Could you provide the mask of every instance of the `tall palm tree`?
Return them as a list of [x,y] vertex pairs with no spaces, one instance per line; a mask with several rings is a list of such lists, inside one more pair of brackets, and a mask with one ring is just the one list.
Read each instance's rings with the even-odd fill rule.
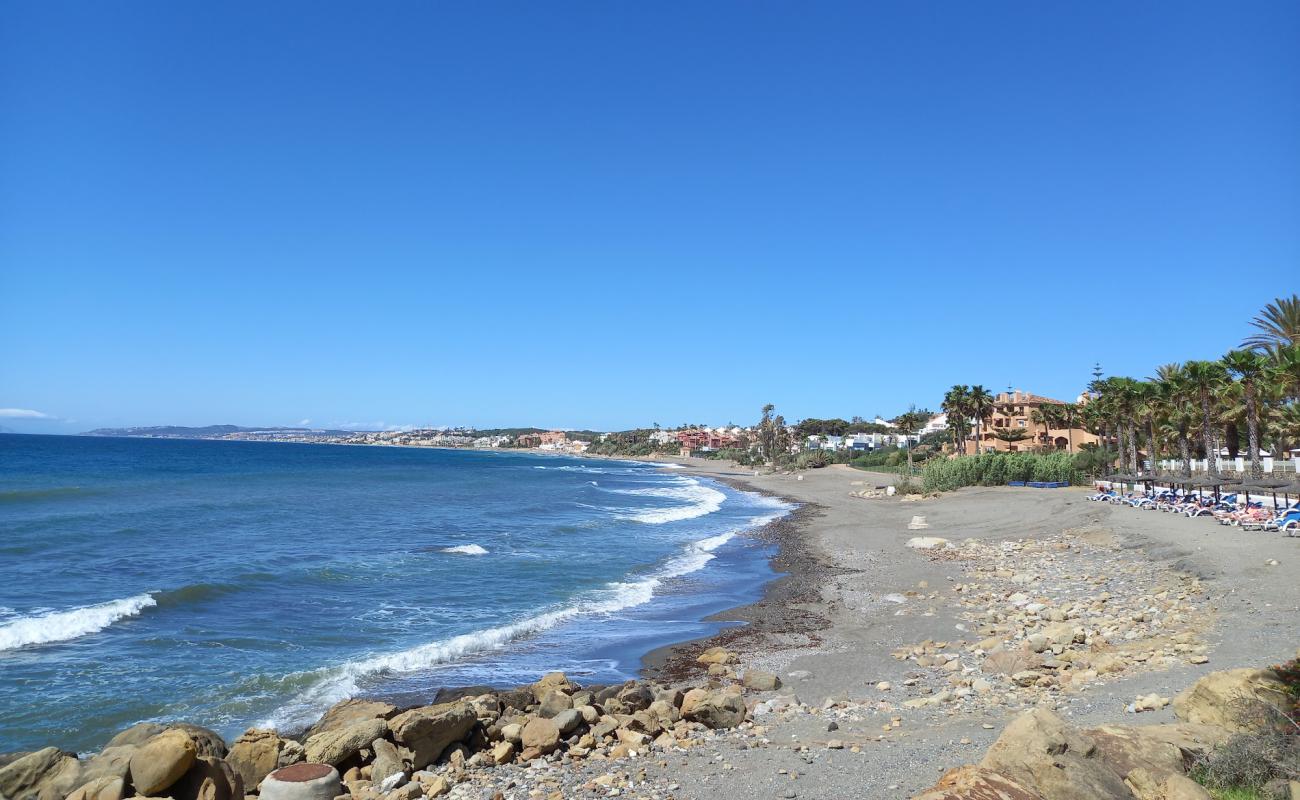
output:
[[1081,409],[1078,403],[1064,403],[1059,405],[1060,420],[1066,425],[1067,431],[1067,442],[1068,452],[1073,453],[1073,431],[1080,416]]
[[966,453],[965,442],[967,419],[971,416],[970,409],[970,388],[965,385],[954,385],[945,395],[942,405],[942,409],[948,416],[948,426],[953,435],[955,450],[962,455]]
[[973,385],[968,396],[969,403],[968,407],[975,421],[976,439],[976,454],[980,454],[982,447],[982,428],[991,416],[995,405],[995,398],[981,385]]
[[1190,464],[1191,457],[1190,430],[1196,418],[1189,412],[1189,405],[1192,401],[1192,393],[1187,385],[1183,364],[1171,363],[1157,367],[1156,375],[1150,380],[1162,386],[1162,394],[1164,402],[1164,417],[1167,429],[1178,444],[1183,476],[1191,476]]
[[1146,427],[1148,456],[1150,464],[1150,471],[1154,473],[1158,470],[1159,452],[1157,430],[1158,417],[1164,408],[1164,385],[1156,381],[1135,381],[1136,401],[1136,412],[1145,423]]
[[1216,460],[1218,455],[1213,433],[1211,398],[1214,391],[1225,379],[1225,371],[1219,362],[1197,360],[1187,362],[1184,368],[1186,385],[1194,394],[1200,408],[1202,441],[1207,459],[1207,474],[1212,477],[1218,477],[1218,472]]
[[1245,411],[1247,426],[1251,477],[1258,478],[1262,476],[1262,466],[1259,456],[1260,443],[1259,430],[1260,416],[1258,402],[1260,384],[1269,379],[1270,359],[1255,350],[1236,350],[1230,352],[1223,357],[1222,361],[1228,373],[1239,380],[1244,397]]
[[1250,323],[1258,332],[1245,339],[1242,346],[1249,349],[1265,350],[1287,345],[1294,345],[1300,343],[1300,295],[1293,294],[1290,298],[1278,298],[1268,304]]

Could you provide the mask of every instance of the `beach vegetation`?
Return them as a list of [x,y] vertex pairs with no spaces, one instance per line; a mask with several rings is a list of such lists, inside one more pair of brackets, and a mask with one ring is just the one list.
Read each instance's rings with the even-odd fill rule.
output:
[[830,457],[826,452],[818,450],[814,450],[798,454],[796,462],[796,467],[800,469],[813,469],[826,467],[832,462]]
[[1082,477],[1076,465],[1076,455],[1064,452],[1043,453],[1023,452],[993,452],[949,459],[932,459],[926,463],[921,476],[921,483],[926,492],[954,490],[966,486],[1002,486],[1014,481],[1078,482]]
[[1267,305],[1250,323],[1257,331],[1243,341],[1243,347],[1258,350],[1276,349],[1283,346],[1300,344],[1300,295],[1293,294],[1290,298],[1278,298]]

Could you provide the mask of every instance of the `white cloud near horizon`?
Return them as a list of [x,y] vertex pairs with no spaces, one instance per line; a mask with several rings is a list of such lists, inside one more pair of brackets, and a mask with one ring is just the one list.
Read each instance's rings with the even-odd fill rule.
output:
[[311,422],[311,418],[304,418],[298,422],[298,426],[308,426]]
[[13,408],[0,408],[0,418],[13,419],[37,419],[50,420],[57,419],[53,416],[39,411],[29,409]]

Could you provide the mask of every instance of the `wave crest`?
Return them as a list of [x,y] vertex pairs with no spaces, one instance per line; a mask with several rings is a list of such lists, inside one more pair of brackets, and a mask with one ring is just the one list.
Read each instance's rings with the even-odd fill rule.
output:
[[0,652],[26,646],[71,640],[103,630],[121,619],[137,615],[146,608],[158,605],[153,595],[148,593],[98,604],[22,617],[0,627]]
[[470,544],[453,546],[441,548],[440,552],[451,554],[476,555],[486,555],[489,551],[477,544]]
[[723,492],[688,477],[676,485],[635,489],[618,489],[610,491],[618,494],[647,497],[655,497],[681,501],[686,504],[657,508],[624,510],[620,514],[621,518],[647,524],[661,524],[695,518],[716,512],[720,509],[727,496]]

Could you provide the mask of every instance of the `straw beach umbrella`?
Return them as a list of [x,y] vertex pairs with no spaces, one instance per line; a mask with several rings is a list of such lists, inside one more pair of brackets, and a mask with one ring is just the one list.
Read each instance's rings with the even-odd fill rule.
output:
[[1247,482],[1258,488],[1271,491],[1274,507],[1277,508],[1277,499],[1276,501],[1277,490],[1291,485],[1291,481],[1277,478],[1259,478]]

